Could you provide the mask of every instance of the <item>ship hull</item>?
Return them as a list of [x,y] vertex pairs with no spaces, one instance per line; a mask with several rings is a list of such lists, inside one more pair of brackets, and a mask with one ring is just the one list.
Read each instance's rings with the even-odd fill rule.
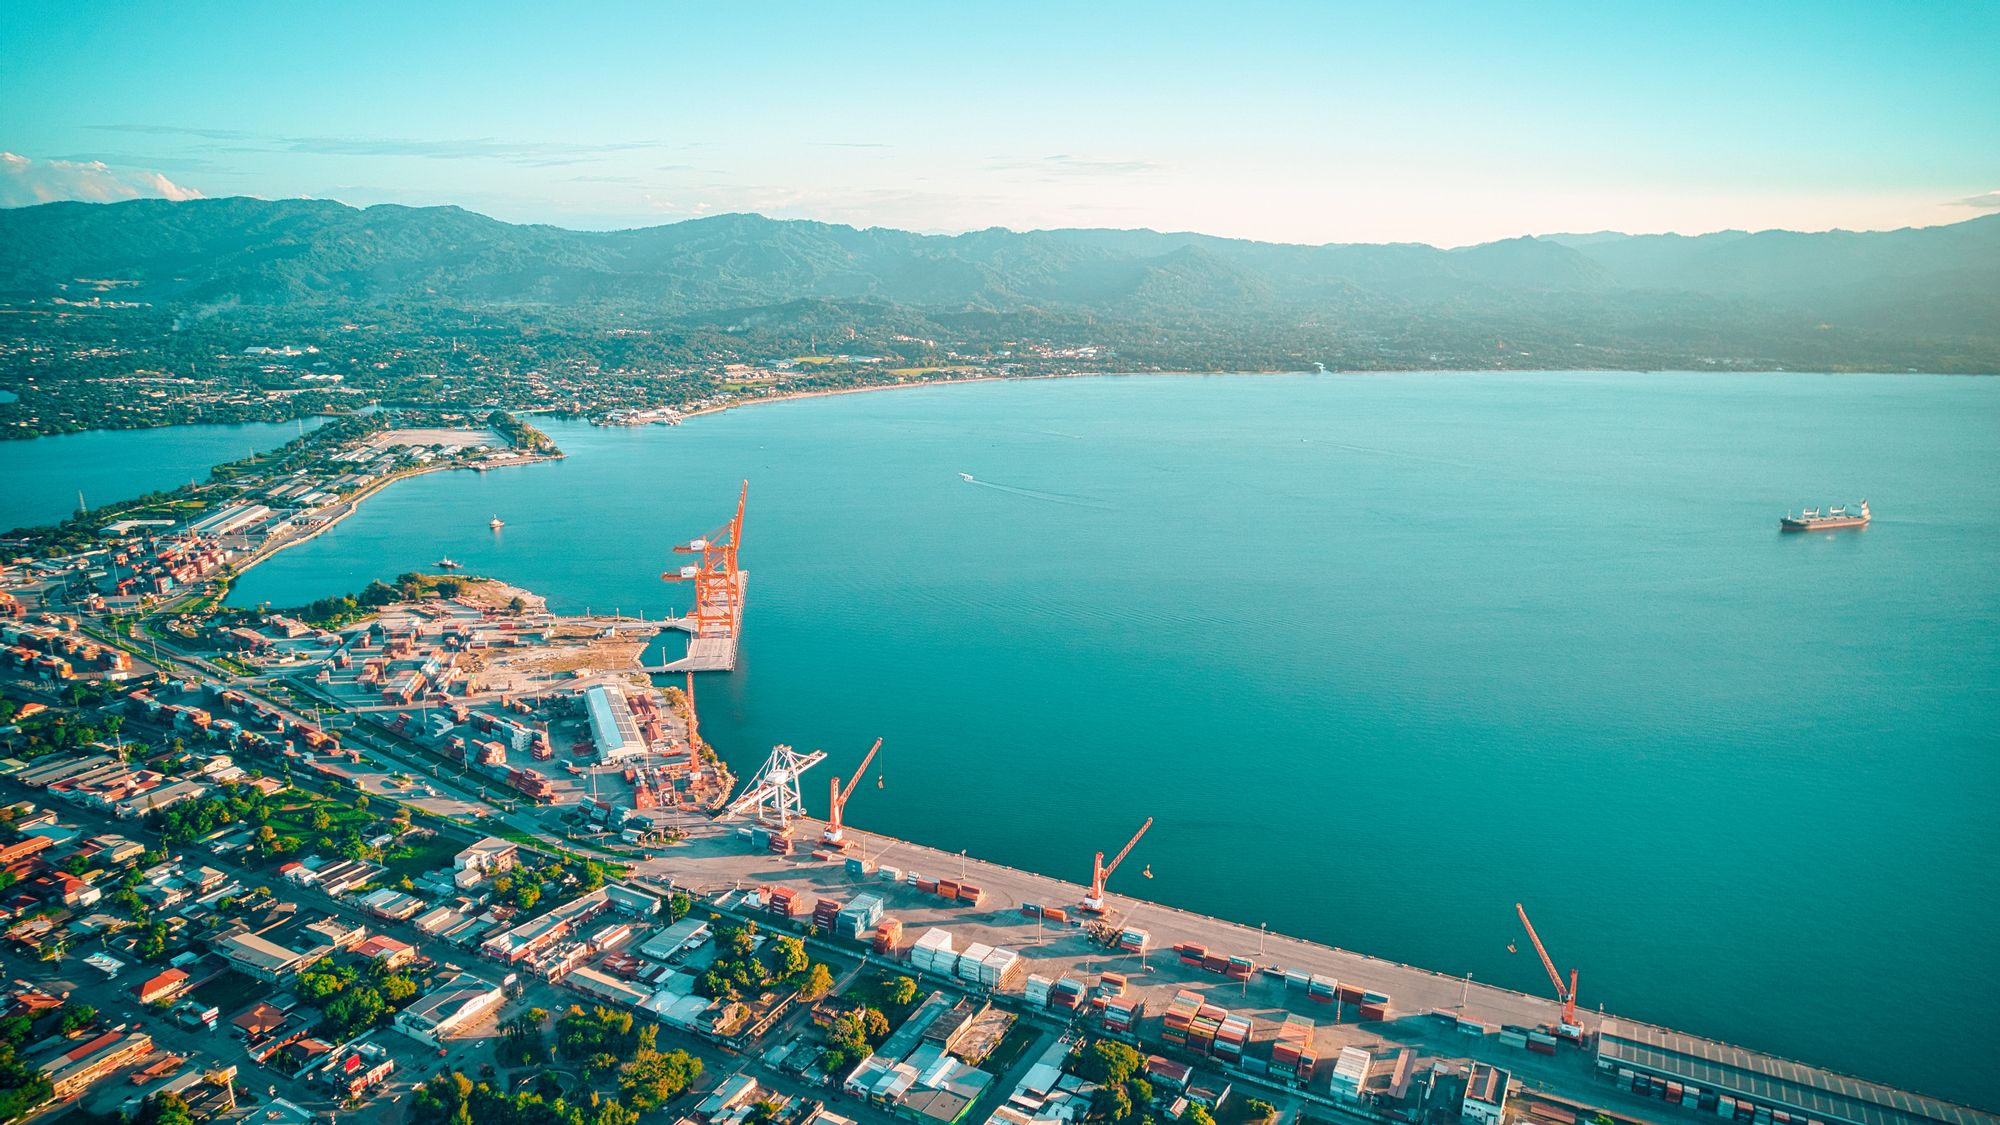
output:
[[1806,521],[1787,519],[1781,519],[1781,530],[1785,532],[1802,532],[1866,527],[1869,522],[1868,518],[1854,518],[1826,519]]

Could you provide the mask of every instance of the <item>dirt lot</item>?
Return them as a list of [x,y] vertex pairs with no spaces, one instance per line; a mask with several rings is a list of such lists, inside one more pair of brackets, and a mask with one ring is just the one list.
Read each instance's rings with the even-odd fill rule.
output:
[[507,443],[491,430],[483,428],[412,428],[390,430],[372,436],[369,440],[370,445],[385,449],[396,446],[425,447],[436,445],[482,446],[493,448],[503,448]]

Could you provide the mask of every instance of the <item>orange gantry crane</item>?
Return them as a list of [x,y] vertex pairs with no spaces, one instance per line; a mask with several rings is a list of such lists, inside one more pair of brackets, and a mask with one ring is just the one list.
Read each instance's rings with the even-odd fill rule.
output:
[[878,738],[855,771],[844,790],[839,776],[831,778],[829,814],[826,828],[822,835],[822,844],[837,846],[844,844],[844,807],[882,744],[882,739]]
[[700,750],[701,746],[695,700],[695,689],[693,672],[689,672],[686,676],[685,696],[688,709],[687,722],[688,728],[687,741],[690,775],[691,779],[700,775],[702,762]]
[[1084,910],[1093,913],[1104,913],[1106,909],[1105,890],[1108,879],[1128,855],[1153,824],[1153,818],[1149,817],[1109,865],[1105,865],[1103,852],[1095,852],[1092,879],[1089,889],[1081,904]]
[[733,520],[706,536],[672,548],[676,553],[700,555],[700,562],[664,572],[663,581],[692,581],[694,585],[693,605],[688,614],[693,636],[700,637],[728,637],[736,635],[740,622],[742,595],[738,558],[747,496],[747,484],[745,480]]
[[1555,1029],[1560,1037],[1576,1042],[1582,1042],[1582,1028],[1575,1018],[1578,971],[1572,969],[1566,986],[1529,919],[1522,904],[1517,903],[1517,913],[1540,959],[1556,990],[1558,999],[1563,1003],[1560,1019]]

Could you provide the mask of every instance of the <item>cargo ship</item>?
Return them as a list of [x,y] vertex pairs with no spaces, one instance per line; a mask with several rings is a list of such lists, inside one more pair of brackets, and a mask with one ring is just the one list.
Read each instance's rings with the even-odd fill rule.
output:
[[1816,508],[1802,510],[1798,516],[1787,514],[1780,520],[1781,531],[1796,532],[1864,527],[1869,524],[1871,517],[1868,502],[1864,499],[1855,510],[1844,506],[1823,511]]

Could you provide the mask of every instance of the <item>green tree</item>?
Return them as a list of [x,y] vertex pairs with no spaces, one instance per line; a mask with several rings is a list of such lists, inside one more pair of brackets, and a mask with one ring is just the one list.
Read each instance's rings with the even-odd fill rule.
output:
[[915,1001],[918,989],[916,981],[907,975],[884,979],[882,986],[882,994],[886,1002],[897,1007],[906,1007]]
[[776,939],[773,943],[773,948],[777,975],[786,978],[796,977],[807,969],[809,960],[802,941],[798,938],[786,936]]
[[702,1061],[682,1050],[663,1052],[642,1048],[632,1061],[622,1068],[620,1076],[620,1091],[633,1107],[643,1112],[656,1109],[692,1086],[702,1073]]
[[834,981],[830,969],[823,963],[816,962],[811,965],[799,990],[800,998],[809,1002],[818,1000],[826,996],[833,989]]
[[1104,1087],[1121,1086],[1129,1079],[1140,1072],[1143,1066],[1143,1059],[1136,1050],[1125,1044],[1110,1040],[1098,1039],[1083,1049],[1076,1058],[1073,1069],[1078,1076]]
[[87,1028],[95,1021],[97,1013],[95,1008],[88,1005],[79,1005],[64,1007],[59,1027],[59,1034],[68,1036]]

